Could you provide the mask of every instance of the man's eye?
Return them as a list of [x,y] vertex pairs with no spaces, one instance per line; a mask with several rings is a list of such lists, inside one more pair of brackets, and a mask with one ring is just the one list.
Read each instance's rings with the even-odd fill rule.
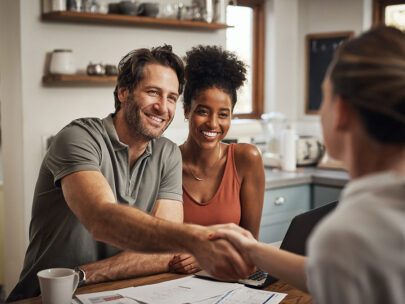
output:
[[177,101],[177,96],[169,96],[168,99],[176,103]]
[[227,118],[228,117],[228,113],[220,113],[219,116],[221,118]]
[[148,93],[154,95],[158,95],[158,91],[156,90],[149,90]]

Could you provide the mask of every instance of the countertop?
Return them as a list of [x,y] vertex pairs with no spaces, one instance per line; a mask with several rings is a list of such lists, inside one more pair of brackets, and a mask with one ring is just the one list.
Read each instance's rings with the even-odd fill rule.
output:
[[265,167],[266,189],[271,189],[290,186],[294,186],[304,184],[313,184],[329,186],[334,187],[343,187],[349,180],[349,176],[347,172],[342,170],[338,170],[324,169],[313,167],[307,167],[297,168],[296,172],[284,172],[279,169],[275,168],[269,168]]

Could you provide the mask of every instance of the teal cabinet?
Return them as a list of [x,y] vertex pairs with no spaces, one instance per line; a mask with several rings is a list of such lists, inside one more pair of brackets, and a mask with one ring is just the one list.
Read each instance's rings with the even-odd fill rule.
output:
[[327,203],[335,201],[340,199],[339,198],[342,190],[342,187],[337,187],[321,185],[314,184],[312,189],[312,208],[316,208],[321,206]]
[[311,188],[310,184],[301,185],[265,190],[264,202],[262,215],[259,235],[259,239],[261,242],[270,243],[282,240],[286,232],[293,217],[301,213],[309,210],[311,206]]

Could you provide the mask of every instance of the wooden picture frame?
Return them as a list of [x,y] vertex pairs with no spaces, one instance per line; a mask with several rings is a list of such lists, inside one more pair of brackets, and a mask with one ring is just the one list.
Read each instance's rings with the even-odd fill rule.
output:
[[308,114],[318,114],[322,98],[322,94],[321,87],[324,76],[336,50],[343,42],[353,37],[354,33],[353,31],[347,31],[343,32],[324,33],[314,34],[310,34],[306,35],[306,90],[305,113]]

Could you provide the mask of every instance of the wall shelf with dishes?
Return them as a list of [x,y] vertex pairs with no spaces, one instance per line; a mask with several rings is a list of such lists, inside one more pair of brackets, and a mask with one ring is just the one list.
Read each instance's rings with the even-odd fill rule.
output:
[[116,84],[117,76],[92,75],[65,75],[59,74],[61,75],[47,75],[43,76],[42,81],[45,85],[78,85],[82,84],[87,85],[100,85],[113,86]]
[[206,30],[216,30],[225,29],[229,27],[228,25],[220,23],[211,23],[200,21],[156,18],[152,17],[136,16],[113,14],[106,14],[71,11],[54,11],[56,12],[42,13],[42,21],[60,21],[65,22],[88,23],[111,25],[143,26],[144,27],[161,27],[186,28]]

